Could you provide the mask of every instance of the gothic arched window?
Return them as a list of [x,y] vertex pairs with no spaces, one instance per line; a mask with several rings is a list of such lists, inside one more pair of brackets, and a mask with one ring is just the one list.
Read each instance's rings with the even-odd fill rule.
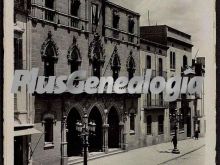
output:
[[93,76],[100,78],[101,74],[101,65],[98,59],[97,58],[93,60],[92,64]]
[[68,55],[67,56],[68,62],[70,66],[70,70],[72,74],[73,72],[78,70],[80,65],[81,65],[81,60],[82,62],[80,52],[76,43],[77,41],[75,37],[73,37],[73,42],[68,51]]
[[113,77],[114,81],[119,77],[119,74],[121,66],[120,59],[118,55],[117,48],[118,47],[115,47],[111,61],[111,68],[113,73]]
[[55,63],[57,62],[58,58],[58,49],[55,42],[53,41],[51,32],[49,31],[48,33],[48,37],[43,44],[41,49],[41,53],[42,59],[44,63],[44,75],[45,77],[54,76],[55,74]]
[[131,52],[127,62],[127,68],[129,81],[134,75],[135,70],[136,64],[135,66],[135,61],[132,55],[132,52]]
[[89,47],[89,51],[88,55],[90,64],[92,65],[92,75],[97,77],[100,78],[101,74],[101,70],[104,64],[105,60],[104,50],[103,45],[101,41],[101,39],[99,35],[97,34],[96,33],[93,40],[90,44]]
[[55,54],[54,52],[54,48],[52,44],[53,43],[49,43],[46,49],[45,55],[46,55],[45,61],[44,64],[44,74],[46,77],[53,76],[54,76],[54,62],[53,58]]
[[79,48],[75,48],[75,50],[74,48],[71,54],[72,60],[70,63],[71,67],[71,73],[73,73],[73,72],[78,70],[81,63],[81,59],[79,50],[77,49]]

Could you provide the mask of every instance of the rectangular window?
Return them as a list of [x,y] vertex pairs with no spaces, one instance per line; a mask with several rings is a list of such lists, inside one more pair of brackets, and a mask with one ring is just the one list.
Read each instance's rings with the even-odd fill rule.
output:
[[176,63],[176,61],[175,52],[172,52],[171,50],[170,55],[170,69],[175,69]]
[[176,67],[176,56],[174,51],[173,53],[173,69],[177,68]]
[[91,10],[92,14],[91,12],[92,16],[92,24],[97,25],[98,25],[99,19],[99,13],[98,4],[92,4],[92,10],[91,8],[92,12]]
[[146,67],[147,69],[151,69],[151,56],[148,55],[146,59]]
[[135,133],[135,115],[136,114],[132,113],[130,115],[130,129],[131,133]]
[[120,17],[118,12],[116,11],[114,11],[113,14],[113,28],[118,29],[119,27],[119,23]]
[[159,106],[163,106],[163,93],[160,93],[159,96]]
[[15,71],[17,69],[23,69],[23,57],[22,53],[23,55],[22,46],[22,39],[20,38],[14,38],[14,67]]
[[152,102],[151,104],[151,94],[150,91],[147,95],[147,106],[151,106]]
[[164,133],[164,128],[163,130],[164,124],[163,125],[164,121],[164,117],[165,116],[162,115],[158,116],[158,133],[159,135]]
[[[112,25],[114,29],[119,29],[119,21],[120,17],[118,13],[118,11],[114,11],[113,14]],[[117,30],[113,30],[113,38],[119,39],[117,38],[119,38],[119,31]],[[132,42],[132,40],[129,35],[128,40],[130,42]]]
[[128,20],[128,32],[133,34],[134,32],[134,24],[135,26],[134,18],[130,16]]
[[52,22],[54,21],[55,13],[53,10],[54,8],[54,0],[45,0],[45,7],[49,9],[45,9],[45,19],[49,21],[53,21]]
[[70,8],[71,15],[78,17],[78,13],[81,2],[80,4],[80,0],[71,0],[71,10]]
[[[81,2],[80,4],[80,0],[71,0],[70,13],[72,16],[78,17],[79,9]],[[71,21],[70,25],[73,27],[74,27],[78,28],[79,20],[75,18],[71,18],[71,20],[69,21]]]

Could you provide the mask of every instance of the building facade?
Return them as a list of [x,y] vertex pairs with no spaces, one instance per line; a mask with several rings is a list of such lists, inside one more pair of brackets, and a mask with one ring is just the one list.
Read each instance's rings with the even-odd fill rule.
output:
[[[66,76],[78,70],[85,70],[88,77],[113,77],[112,81],[121,76],[131,78],[135,76],[145,75],[146,69],[152,69],[152,77],[163,76],[166,80],[176,75],[183,75],[183,71],[192,65],[192,49],[191,36],[178,30],[164,25],[160,26],[148,26],[139,28],[139,14],[106,0],[31,0],[15,0],[14,51],[14,68],[29,70],[33,68],[39,68],[38,76],[44,76],[45,85],[50,82],[49,76]],[[169,118],[177,111],[181,117],[178,123],[178,139],[184,139],[194,136],[195,130],[204,125],[202,119],[199,126],[198,118],[204,115],[197,110],[202,103],[198,103],[199,97],[180,95],[177,101],[169,103],[164,102],[165,93],[154,95],[150,93],[144,95],[116,94],[113,90],[113,94],[88,94],[84,93],[75,95],[69,93],[55,94],[28,94],[26,86],[20,88],[14,96],[15,124],[15,162],[23,165],[28,164],[36,165],[41,164],[73,164],[82,160],[83,144],[76,127],[76,123],[83,120],[83,116],[87,114],[89,122],[95,122],[96,126],[95,136],[89,136],[89,144],[88,153],[97,153],[106,154],[110,152],[118,152],[169,141],[174,134],[174,122]],[[72,83],[76,89],[79,85],[79,79]]]
[[[204,120],[200,123],[198,118],[202,118],[204,114],[200,108],[196,105],[202,105],[201,97],[195,96],[184,95],[180,95],[177,101],[168,103],[162,101],[164,97],[164,93],[157,96],[150,93],[146,95],[142,95],[140,103],[141,112],[142,118],[141,125],[142,137],[141,139],[143,146],[155,144],[170,141],[174,134],[175,127],[175,123],[171,117],[175,114],[175,110],[179,116],[178,121],[178,139],[185,139],[188,137],[193,137],[195,130],[199,129],[202,135],[204,135]],[[141,44],[141,59],[143,59],[141,63],[141,70],[152,69],[153,74],[152,78],[156,76],[163,76],[166,80],[174,76],[179,75],[185,76],[182,72],[189,68],[194,69],[194,64],[192,64],[192,49],[191,36],[178,30],[165,25],[159,25],[157,26],[144,26],[140,28]],[[142,72],[143,75],[146,72]],[[190,75],[188,75],[190,79]]]
[[[100,77],[112,76],[114,80],[121,76],[125,76],[131,78],[140,74],[139,61],[140,54],[139,29],[139,14],[105,0],[70,0],[66,1],[58,0],[38,0],[28,1],[25,0],[21,1],[15,1],[22,10],[27,12],[22,13],[15,11],[15,69],[26,69],[39,68],[39,76],[43,76],[47,77],[52,76],[70,75],[73,71],[84,70],[87,72],[87,77],[93,76]],[[115,94],[85,94],[73,95],[66,93],[57,95],[53,94],[31,95],[27,94],[27,89],[23,86],[15,96],[15,116],[16,129],[19,124],[29,125],[27,129],[32,129],[32,135],[23,135],[19,143],[24,145],[25,151],[20,151],[20,155],[16,160],[21,160],[22,164],[58,164],[62,161],[69,164],[74,163],[74,157],[82,157],[82,142],[76,129],[76,123],[83,120],[84,112],[88,115],[90,121],[96,122],[96,129],[95,136],[89,136],[89,153],[94,152],[108,153],[114,149],[121,150],[127,150],[139,147],[140,125],[139,126],[140,113],[138,106],[138,101],[139,95]],[[77,86],[79,82],[77,80],[73,85]],[[49,81],[46,77],[45,82]]]

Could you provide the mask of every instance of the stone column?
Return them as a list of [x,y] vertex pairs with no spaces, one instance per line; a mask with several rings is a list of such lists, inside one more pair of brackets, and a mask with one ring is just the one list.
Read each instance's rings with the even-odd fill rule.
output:
[[128,113],[124,114],[123,121],[124,119],[124,123],[122,128],[122,132],[123,136],[122,134],[123,140],[123,145],[122,149],[125,150],[127,150],[128,146],[127,139],[127,129],[126,124],[127,118],[127,114]]
[[119,148],[123,149],[123,137],[124,127],[124,123],[121,121],[119,124]]
[[109,124],[104,124],[103,127],[103,151],[106,153],[108,153],[108,132]]
[[67,149],[66,134],[66,116],[64,116],[61,122],[61,151],[62,155],[61,156],[61,165],[66,165],[67,163],[68,156],[67,153]]

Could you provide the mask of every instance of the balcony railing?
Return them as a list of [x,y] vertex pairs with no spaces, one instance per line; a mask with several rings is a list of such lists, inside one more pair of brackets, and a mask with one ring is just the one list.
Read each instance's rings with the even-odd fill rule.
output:
[[75,18],[72,18],[70,19],[71,21],[70,25],[71,23],[71,27],[73,27],[78,28],[79,26],[79,20]]
[[[167,78],[167,72],[165,71],[160,71],[152,70],[152,73],[151,78],[153,78],[157,76],[160,76],[165,78],[166,80]],[[143,75],[145,75],[147,69],[143,69],[143,73],[142,71]]]
[[128,37],[128,41],[133,43],[134,41],[134,36],[130,35]]
[[45,10],[45,19],[49,21],[54,22],[55,20],[55,11],[51,10],[53,9],[47,9],[49,10]]
[[169,104],[162,99],[147,99],[147,97],[144,101],[144,108],[167,108]]
[[121,30],[123,29],[117,29],[106,25],[104,26],[105,30],[105,34],[106,36],[104,37],[111,39],[124,42],[124,43],[129,44],[135,46],[139,46],[139,37],[136,31],[136,33],[130,33],[127,31]]
[[[65,13],[58,10],[45,7],[32,1],[31,7],[32,9],[30,17],[34,20],[37,20],[49,23],[62,27],[66,27],[70,29],[78,30],[86,32],[88,32],[88,25],[89,21],[87,19],[74,16],[69,13]],[[41,14],[39,13],[43,13],[43,15]]]
[[113,38],[118,39],[119,39],[119,31],[115,30],[112,31],[113,35],[112,33]]

